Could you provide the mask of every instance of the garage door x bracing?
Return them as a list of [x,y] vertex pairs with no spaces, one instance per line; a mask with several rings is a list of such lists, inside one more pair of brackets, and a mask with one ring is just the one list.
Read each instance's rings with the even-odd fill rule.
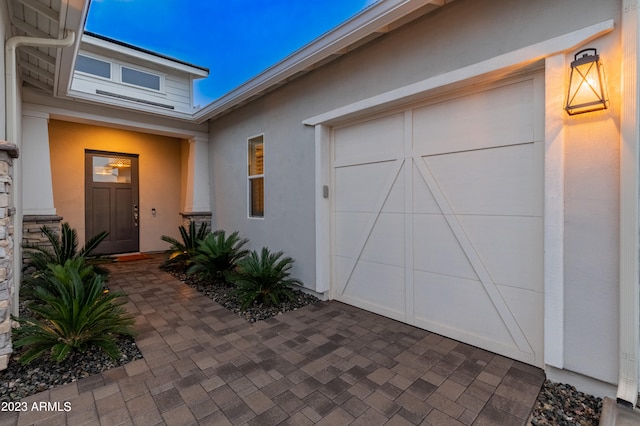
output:
[[387,114],[333,129],[332,294],[335,299],[535,365],[542,365],[543,307],[543,75],[536,74],[473,92]]

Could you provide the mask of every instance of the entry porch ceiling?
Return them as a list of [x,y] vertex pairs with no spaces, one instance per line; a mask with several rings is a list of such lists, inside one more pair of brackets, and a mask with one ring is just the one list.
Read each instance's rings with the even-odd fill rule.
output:
[[[11,26],[11,35],[39,38],[59,39],[64,38],[68,29],[80,34],[89,0],[8,0],[7,4]],[[65,49],[46,47],[20,46],[17,51],[18,74],[23,84],[38,88],[52,94],[57,94],[59,86],[66,90],[77,43],[77,39],[73,48]]]

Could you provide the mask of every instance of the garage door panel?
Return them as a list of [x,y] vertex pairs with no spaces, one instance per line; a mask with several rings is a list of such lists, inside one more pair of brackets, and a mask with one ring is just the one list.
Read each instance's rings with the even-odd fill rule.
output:
[[478,337],[479,339],[497,341],[509,346],[516,346],[507,328],[501,318],[493,308],[492,302],[479,281],[465,279],[416,271],[414,275],[414,313],[417,320],[440,324],[454,330],[459,329]]
[[405,218],[405,214],[395,214],[381,213],[378,217],[374,226],[369,235],[361,254],[360,260],[383,264],[391,265],[404,268],[405,264],[405,240],[404,236]]
[[374,213],[350,212],[335,212],[334,255],[353,258],[357,257],[361,250],[361,243],[367,236],[370,231],[370,224],[378,216]]
[[539,198],[535,166],[534,143],[515,146],[488,149],[427,157],[422,158],[431,172],[455,214],[510,215],[534,215],[537,211],[536,203]]
[[480,216],[472,215],[457,217],[487,270],[495,283],[541,292],[543,291],[541,273],[543,266],[543,259],[542,252],[538,249],[542,244],[542,218],[521,216]]
[[397,169],[396,161],[385,162],[335,168],[335,210],[342,212],[378,212],[380,207],[379,203],[382,195],[384,201],[388,192],[385,188],[390,179],[395,179]]
[[334,152],[334,160],[338,164],[348,158],[362,158],[364,152],[370,158],[379,158],[383,159],[396,158],[398,152],[402,152],[403,148],[404,134],[404,119],[403,114],[396,114],[390,116],[371,120],[344,128],[338,128],[334,130],[335,147]]
[[384,201],[381,211],[384,213],[389,213],[404,214],[405,210],[405,175],[403,171],[406,166],[405,163],[400,169]]
[[435,215],[413,214],[414,254],[413,263],[416,270],[477,280],[477,275],[450,227],[442,215]]
[[[421,174],[414,161],[413,168],[413,212],[421,214],[442,214],[442,211],[438,205],[432,193]],[[415,160],[418,161],[424,161],[420,158]]]
[[535,119],[542,117],[533,105],[544,96],[543,79],[531,78],[464,96],[334,130],[332,176],[332,297],[345,302],[538,366],[543,365],[543,172],[544,156],[543,143],[534,142]]
[[338,280],[342,279],[344,283],[343,290],[337,294],[338,298],[342,296],[347,297],[354,301],[358,301],[383,308],[399,315],[405,312],[405,293],[404,282],[405,272],[404,268],[371,262],[359,261],[350,273],[350,259],[337,258],[337,270]]
[[505,300],[510,307],[519,326],[523,333],[526,337],[531,348],[543,348],[543,317],[541,314],[544,310],[544,298],[542,292],[534,292],[527,290],[506,286],[498,286],[498,289]]
[[514,84],[415,109],[413,113],[413,129],[414,151],[423,155],[437,154],[515,144],[534,141],[533,80],[526,80]]

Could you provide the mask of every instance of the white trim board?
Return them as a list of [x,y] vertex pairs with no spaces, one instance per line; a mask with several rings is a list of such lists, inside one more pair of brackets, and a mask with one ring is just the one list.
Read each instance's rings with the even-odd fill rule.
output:
[[620,205],[619,298],[619,372],[617,398],[635,406],[638,400],[639,382],[640,332],[638,324],[640,313],[639,286],[640,268],[638,258],[639,248],[638,233],[640,228],[638,198],[640,173],[638,162],[640,155],[640,131],[638,125],[638,105],[640,101],[640,91],[638,87],[638,56],[640,52],[638,37],[640,30],[640,10],[637,6],[637,1],[624,0],[622,19],[622,74],[620,83],[623,90],[620,121]]
[[141,132],[188,139],[194,137],[203,137],[209,139],[208,125],[201,125],[191,122],[141,114],[136,114],[120,109],[112,109],[101,105],[87,104],[80,104],[64,99],[46,97],[34,91],[26,90],[23,98],[24,108],[34,112],[50,114],[51,118],[74,122],[110,127]]
[[365,115],[393,105],[410,102],[416,99],[429,96],[432,91],[457,83],[468,82],[473,79],[498,71],[503,72],[522,68],[537,61],[553,55],[571,50],[584,43],[606,34],[614,29],[614,20],[609,20],[532,45],[465,67],[461,68],[365,99],[304,120],[303,125],[314,126],[320,124],[332,124],[337,121],[342,121],[358,115]]

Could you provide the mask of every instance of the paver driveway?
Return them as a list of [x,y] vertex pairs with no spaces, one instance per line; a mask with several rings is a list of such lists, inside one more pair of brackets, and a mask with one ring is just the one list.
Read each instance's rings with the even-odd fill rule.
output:
[[124,289],[129,295],[128,309],[135,315],[139,334],[136,340],[145,359],[30,397],[26,401],[71,402],[71,412],[24,412],[20,416],[0,412],[0,424],[130,424],[153,425],[224,424],[275,425],[279,424],[366,425],[520,425],[526,422],[544,378],[542,370],[337,302],[322,302],[254,324],[249,323],[157,268],[162,258],[155,255],[149,260],[115,263],[110,287]]

